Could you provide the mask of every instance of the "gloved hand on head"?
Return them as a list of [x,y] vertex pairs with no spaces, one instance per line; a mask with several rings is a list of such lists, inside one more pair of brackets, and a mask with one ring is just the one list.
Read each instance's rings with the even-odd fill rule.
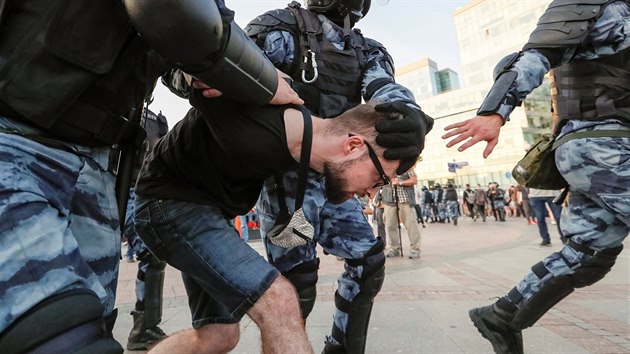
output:
[[425,136],[433,128],[433,119],[412,103],[405,101],[394,101],[376,105],[375,110],[379,112],[390,113],[393,119],[388,119],[377,122],[376,129],[378,133],[376,139],[376,143],[386,148],[384,152],[384,158],[392,160],[400,160],[400,165],[397,170],[397,174],[402,174],[411,168],[416,162],[424,147]]

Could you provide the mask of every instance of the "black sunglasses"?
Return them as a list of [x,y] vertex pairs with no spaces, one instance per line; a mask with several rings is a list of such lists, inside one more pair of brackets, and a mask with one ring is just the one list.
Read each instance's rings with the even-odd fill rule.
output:
[[[390,180],[385,173],[383,168],[375,152],[369,143],[364,139],[364,142],[368,149],[368,154],[380,177],[381,181],[377,182],[372,188],[379,188],[386,185],[390,185]],[[354,134],[350,133],[348,137],[357,136]]]

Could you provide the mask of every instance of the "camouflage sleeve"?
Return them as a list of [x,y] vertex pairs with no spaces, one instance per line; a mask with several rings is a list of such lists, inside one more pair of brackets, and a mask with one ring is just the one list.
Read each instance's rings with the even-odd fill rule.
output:
[[[581,59],[590,60],[617,53],[630,47],[630,37],[623,34],[630,30],[630,25],[627,20],[630,16],[630,6],[624,2],[614,2],[605,6],[601,14],[589,28],[586,38],[583,43],[588,43],[588,45],[579,45],[563,46],[551,49],[545,48],[534,48],[526,50],[513,66],[512,70],[516,71],[518,75],[509,92],[522,101],[529,93],[543,82],[544,76],[551,68],[565,64],[574,59]],[[515,107],[507,104],[501,104],[496,113],[504,117],[508,117]]]
[[[550,63],[546,56],[536,49],[531,49],[522,53],[521,55],[510,70],[517,72],[517,76],[516,80],[508,92],[518,99],[520,103],[525,99],[527,95],[542,83],[545,75],[550,69]],[[514,110],[515,106],[510,104],[502,103],[495,112],[505,118],[509,117],[509,114]]]
[[379,103],[397,101],[406,101],[410,103],[415,103],[415,98],[412,92],[405,87],[395,82],[394,73],[394,65],[393,60],[384,47],[379,43],[373,40],[366,38],[370,49],[368,55],[366,69],[364,73],[362,85],[362,96],[367,101],[371,100]]
[[268,33],[265,39],[263,47],[263,51],[273,64],[277,68],[286,73],[291,66],[295,57],[295,42],[292,34],[286,31],[276,30]]

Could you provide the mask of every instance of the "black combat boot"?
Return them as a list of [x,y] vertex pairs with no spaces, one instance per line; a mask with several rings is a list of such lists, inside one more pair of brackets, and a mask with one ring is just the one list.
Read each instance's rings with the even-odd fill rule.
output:
[[154,343],[166,337],[166,335],[157,325],[152,328],[145,328],[144,311],[136,311],[131,312],[134,322],[133,328],[130,332],[126,348],[129,350],[146,350]]
[[326,341],[324,349],[323,349],[321,354],[346,354],[345,348],[340,344],[333,344],[327,341]]
[[510,322],[513,316],[513,313],[498,307],[496,303],[488,306],[471,309],[469,312],[469,317],[483,337],[490,341],[496,354],[524,354],[523,344],[521,331],[515,331],[510,328]]

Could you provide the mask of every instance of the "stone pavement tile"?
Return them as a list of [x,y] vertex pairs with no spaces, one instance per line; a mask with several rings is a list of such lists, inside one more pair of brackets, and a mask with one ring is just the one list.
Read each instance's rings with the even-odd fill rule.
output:
[[432,268],[422,268],[417,270],[390,274],[385,278],[384,286],[398,286],[402,285],[407,286],[421,286],[425,287],[438,286],[448,286],[446,285],[455,286],[459,284],[454,280]]
[[573,325],[544,325],[545,328],[565,338],[579,338],[589,336],[589,331],[585,329],[577,327]]
[[589,322],[592,323],[603,330],[607,331],[626,338],[630,341],[630,324],[621,322],[614,320],[593,320]]
[[[573,341],[573,338],[565,338],[537,324],[523,332],[524,352],[528,354],[594,354],[596,353],[590,352]],[[492,353],[489,350],[487,353]]]
[[[629,326],[630,326],[630,299],[622,301],[613,299],[598,299],[600,300],[576,301],[571,302],[578,304],[581,308],[577,310],[575,316],[585,321],[614,319]],[[630,287],[625,290],[625,291],[630,294]],[[620,302],[626,305],[624,306],[620,306]],[[594,287],[599,286],[596,283]]]
[[610,341],[604,338],[597,337],[595,338],[571,338],[578,345],[582,347],[590,353],[606,353],[625,354],[630,353],[628,349],[610,342]]

